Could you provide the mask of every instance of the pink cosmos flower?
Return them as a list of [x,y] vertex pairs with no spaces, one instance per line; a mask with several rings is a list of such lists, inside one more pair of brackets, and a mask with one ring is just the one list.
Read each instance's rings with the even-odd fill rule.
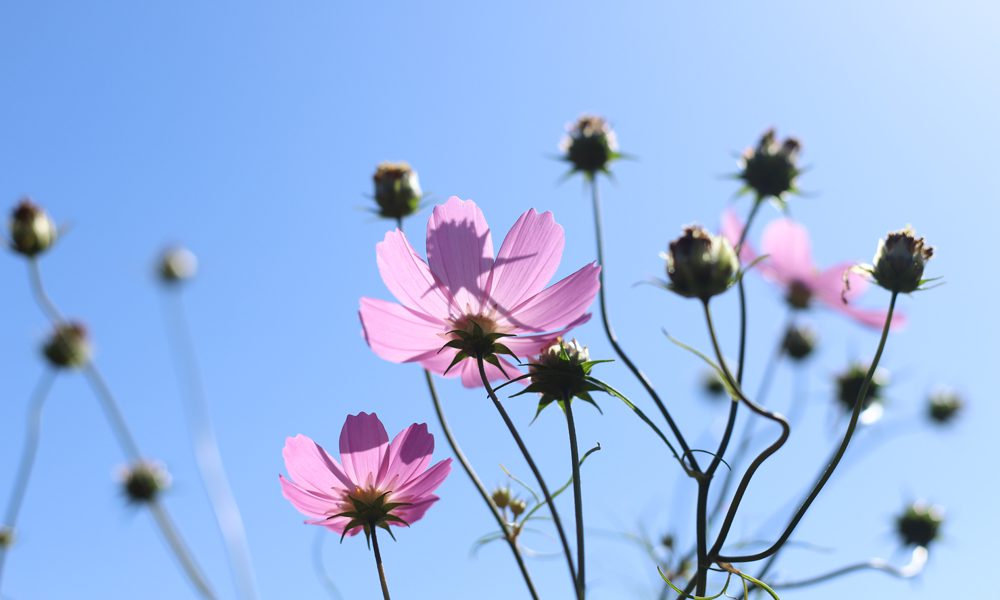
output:
[[[428,468],[434,447],[433,435],[428,433],[426,424],[413,424],[402,431],[390,443],[385,428],[375,414],[361,413],[347,417],[340,436],[341,465],[313,440],[301,434],[287,439],[283,452],[286,468],[291,479],[278,475],[283,495],[298,511],[311,518],[305,523],[323,526],[340,534],[353,536],[365,529],[361,522],[372,521],[380,527],[410,525],[422,518],[430,506],[440,498],[432,494],[450,472],[451,458],[446,459]],[[335,515],[364,512],[361,518]]]
[[[815,266],[812,259],[809,235],[805,227],[787,218],[781,218],[768,224],[761,237],[761,250],[766,257],[753,270],[759,270],[763,277],[784,288],[786,302],[795,309],[805,309],[812,305],[814,299],[831,309],[851,317],[855,321],[869,327],[880,328],[885,324],[886,311],[881,309],[868,309],[857,307],[852,303],[868,289],[869,282],[859,274],[849,270],[857,263],[846,262],[821,270]],[[722,233],[735,247],[743,230],[743,224],[733,211],[727,209],[722,216]],[[741,262],[745,267],[759,256],[749,243],[745,242],[740,253]],[[904,325],[905,317],[897,312],[893,317],[892,328]],[[848,285],[845,289],[845,272]]]
[[[435,208],[427,226],[427,263],[419,257],[400,230],[390,231],[376,247],[377,262],[384,284],[400,303],[362,297],[359,312],[366,341],[379,357],[394,362],[418,362],[433,373],[444,374],[458,350],[442,347],[454,337],[453,330],[471,332],[476,324],[487,334],[500,333],[516,335],[498,340],[520,358],[537,354],[570,329],[589,320],[587,310],[599,288],[599,266],[594,262],[546,288],[559,265],[564,245],[564,231],[549,212],[539,214],[533,209],[522,214],[506,236],[495,259],[491,232],[479,207],[473,202],[453,197]],[[449,376],[460,375],[465,387],[482,386],[475,359],[462,361],[447,372]],[[499,368],[486,364],[487,375],[492,382],[506,378]],[[502,358],[505,374],[513,376],[519,370]]]

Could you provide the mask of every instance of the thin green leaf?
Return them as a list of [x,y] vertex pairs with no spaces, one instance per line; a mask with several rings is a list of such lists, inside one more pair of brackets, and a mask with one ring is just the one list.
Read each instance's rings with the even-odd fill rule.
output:
[[739,401],[739,395],[735,388],[730,383],[728,378],[722,368],[706,355],[698,350],[688,345],[673,337],[664,330],[663,332],[669,340],[678,346],[692,353],[700,358],[714,370],[723,384],[733,401]]
[[725,584],[722,590],[718,594],[711,596],[697,596],[685,593],[682,589],[678,588],[666,575],[658,565],[657,569],[664,582],[675,591],[682,595],[681,598],[688,598],[694,600],[714,600],[723,596],[726,592],[730,583],[732,573],[729,573]]

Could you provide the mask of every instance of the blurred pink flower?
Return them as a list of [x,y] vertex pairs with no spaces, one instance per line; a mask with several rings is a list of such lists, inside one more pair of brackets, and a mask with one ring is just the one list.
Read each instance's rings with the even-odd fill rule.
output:
[[[475,202],[452,197],[445,204],[436,206],[427,224],[427,263],[419,257],[400,230],[390,231],[376,247],[377,262],[384,284],[400,303],[362,297],[359,312],[366,341],[379,357],[394,362],[418,362],[434,373],[443,374],[456,356],[457,349],[441,348],[453,338],[448,332],[456,330],[471,331],[474,322],[485,332],[515,335],[498,340],[521,358],[537,354],[569,330],[589,320],[588,309],[599,288],[599,266],[594,262],[546,288],[559,265],[564,245],[564,231],[549,212],[538,214],[533,208],[520,216],[505,238],[495,259],[490,229]],[[464,360],[449,371],[448,376],[460,375],[466,387],[482,386],[476,360]],[[491,381],[506,379],[499,368],[486,364],[486,372]],[[518,373],[518,369],[501,357],[507,375]]]
[[[767,256],[754,267],[765,278],[783,287],[786,301],[796,310],[811,307],[813,298],[831,309],[844,314],[861,324],[874,328],[881,328],[885,323],[886,310],[859,308],[852,303],[867,290],[870,282],[861,275],[850,270],[857,262],[844,262],[823,270],[818,269],[813,262],[808,231],[804,226],[786,217],[768,223],[761,237],[761,252]],[[743,224],[732,210],[726,210],[722,216],[722,233],[735,247],[743,230]],[[744,268],[759,257],[747,240],[740,251],[740,258]],[[893,318],[892,327],[896,328],[905,324],[905,317],[897,312]],[[845,287],[845,271],[849,285]]]
[[347,516],[333,516],[358,510],[358,505],[374,507],[369,515],[379,526],[410,525],[422,518],[430,506],[440,498],[432,494],[450,472],[451,458],[446,459],[428,468],[434,447],[433,435],[428,433],[426,424],[413,424],[402,431],[390,443],[385,428],[375,414],[361,413],[347,417],[340,436],[341,465],[313,440],[301,434],[287,439],[283,452],[286,469],[291,479],[278,475],[283,495],[300,512],[311,518],[305,523],[324,526],[338,533],[352,536],[364,530],[363,526]]

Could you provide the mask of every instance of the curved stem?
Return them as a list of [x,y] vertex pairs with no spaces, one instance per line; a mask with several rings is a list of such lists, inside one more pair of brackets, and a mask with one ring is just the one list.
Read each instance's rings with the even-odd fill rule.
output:
[[[743,278],[741,275],[737,282],[740,312],[740,330],[738,359],[736,381],[742,385],[746,352],[747,332],[747,315],[746,298]],[[757,214],[762,203],[761,199],[757,199],[754,203],[748,216],[747,221],[741,232],[735,251],[738,258],[746,239],[753,221]]]
[[568,398],[564,401],[571,455],[574,499],[577,552],[577,598],[584,598],[586,585],[585,572],[584,530],[582,500],[582,487],[580,475],[580,466],[579,451],[572,407],[572,398]]
[[210,600],[216,598],[205,578],[179,534],[167,511],[156,499],[147,503],[152,514],[165,538],[189,579],[202,597]]
[[30,287],[37,303],[48,319],[54,324],[62,323],[64,320],[59,311],[46,292],[42,281],[40,269],[37,257],[28,258]]
[[128,427],[120,408],[107,383],[97,368],[91,363],[87,363],[83,368],[84,375],[102,406],[123,451],[131,462],[142,460],[142,455],[137,444]]
[[[846,451],[855,432],[866,396],[885,347],[898,294],[894,292],[892,295],[877,350],[858,395],[847,430],[841,443],[829,464],[811,491],[802,503],[777,541],[768,548],[760,552],[745,555],[729,556],[717,554],[722,545],[738,504],[737,500],[732,504],[721,533],[712,552],[718,559],[728,562],[750,562],[760,560],[774,554],[785,543],[834,472]],[[742,495],[738,489],[737,494],[741,499]],[[745,487],[741,481],[741,488]]]
[[194,453],[203,485],[211,503],[218,529],[223,539],[240,598],[251,600],[258,597],[252,560],[241,513],[228,480],[209,412],[208,406],[182,297],[179,289],[164,303],[164,318],[172,352],[174,365],[182,396],[187,400],[185,408]]
[[919,546],[913,550],[910,563],[902,567],[897,567],[882,559],[876,558],[842,567],[826,573],[800,580],[785,582],[780,582],[770,586],[777,589],[789,589],[806,587],[832,580],[851,573],[869,570],[879,571],[900,579],[908,579],[916,576],[922,571],[927,561],[928,553],[926,548]]
[[329,536],[328,531],[324,528],[317,528],[313,549],[312,559],[313,565],[317,578],[321,582],[331,598],[335,600],[342,600],[342,596],[332,578],[326,569],[323,554],[324,545]]
[[538,483],[549,509],[561,543],[575,590],[577,586],[577,576],[568,540],[552,496],[531,454],[505,409],[499,400],[487,377],[482,356],[477,356],[476,360],[482,382],[501,417],[515,441],[524,458]]
[[[40,377],[32,393],[29,405],[27,423],[25,433],[24,446],[3,522],[0,526],[6,528],[10,535],[16,535],[16,523],[24,500],[36,457],[41,434],[42,416],[44,405],[55,379],[55,372],[47,368]],[[7,553],[9,548],[9,544],[0,544],[0,579],[1,581]]]
[[377,535],[377,527],[371,525],[369,529],[371,533],[372,546],[384,600],[390,600],[387,582],[378,542]]
[[433,377],[429,371],[424,369],[424,375],[440,426],[453,453],[496,521],[498,526],[503,533],[503,537],[509,546],[530,594],[534,600],[538,600],[538,595],[512,531],[505,519],[491,499],[490,495],[457,442],[445,417],[434,383]]
[[[591,186],[598,262],[601,268],[599,275],[599,287],[598,296],[602,323],[607,337],[614,351],[645,389],[660,411],[678,442],[683,452],[683,456],[690,460],[692,470],[696,473],[701,471],[699,465],[686,440],[664,404],[650,382],[643,373],[632,361],[623,350],[611,325],[607,312],[605,286],[605,276],[606,266],[604,257],[601,206],[599,192],[596,177],[590,177],[589,181]],[[687,471],[684,461],[670,442],[667,442],[668,447],[675,457]]]

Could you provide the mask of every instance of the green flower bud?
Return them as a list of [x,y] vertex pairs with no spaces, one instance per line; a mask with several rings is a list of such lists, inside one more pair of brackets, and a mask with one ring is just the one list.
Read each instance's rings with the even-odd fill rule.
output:
[[511,512],[515,519],[525,512],[527,508],[527,504],[525,500],[518,498],[513,498],[510,502],[509,507]]
[[156,499],[160,493],[169,487],[171,479],[169,474],[163,466],[157,463],[145,461],[140,461],[123,470],[121,480],[124,493],[130,503],[139,504],[150,502]]
[[382,217],[394,219],[401,219],[412,214],[418,210],[422,194],[417,174],[406,162],[395,163],[389,162],[384,162],[379,164],[373,177],[375,190],[375,199],[379,207],[379,213]]
[[511,491],[509,487],[497,487],[492,494],[492,500],[495,506],[501,510],[505,508],[510,504],[511,498]]
[[940,424],[946,424],[954,421],[964,407],[964,401],[958,393],[948,389],[939,389],[931,394],[928,403],[928,416],[934,422]]
[[782,349],[785,354],[795,361],[799,361],[803,360],[811,355],[815,347],[817,339],[814,330],[808,327],[793,324],[787,329],[782,345]]
[[[870,366],[862,363],[853,363],[844,372],[837,376],[837,399],[846,412],[852,412],[854,408]],[[881,368],[877,367],[862,403],[862,410],[867,410],[875,404],[881,404],[883,400],[882,395],[883,388],[888,384],[888,372]]]
[[86,327],[78,322],[66,322],[56,326],[49,338],[42,347],[43,354],[52,366],[59,368],[80,368],[89,362],[92,352]]
[[11,215],[9,227],[11,246],[13,250],[25,256],[32,257],[40,254],[52,246],[58,236],[58,231],[56,226],[44,209],[34,204],[29,199],[24,199],[16,206]]
[[0,527],[0,551],[7,549],[14,543],[14,530],[10,527],[5,525]]
[[712,398],[720,398],[727,395],[727,391],[724,382],[715,370],[707,370],[703,372],[701,384],[702,389],[706,395]]
[[671,282],[668,288],[685,297],[698,298],[704,301],[727,290],[733,282],[735,276],[739,269],[739,261],[735,252],[729,242],[723,236],[715,236],[698,226],[688,226],[680,237],[670,243],[667,257],[667,273]]
[[198,267],[197,257],[188,249],[180,247],[166,249],[161,255],[157,267],[158,276],[164,283],[175,284],[183,282],[194,277]]
[[939,536],[941,527],[944,521],[944,513],[941,508],[921,502],[916,502],[907,507],[904,511],[896,520],[897,533],[905,546],[919,546],[926,547]]
[[583,115],[576,122],[568,127],[568,133],[561,143],[560,148],[564,154],[564,159],[573,165],[573,171],[582,172],[592,178],[598,172],[608,172],[608,166],[614,160],[620,157],[616,135],[604,118],[593,115]]
[[742,155],[739,162],[740,169],[739,178],[755,193],[758,200],[769,198],[780,198],[785,194],[796,190],[796,179],[800,172],[797,162],[801,146],[797,139],[789,137],[779,142],[773,129],[770,129],[763,134],[756,147],[748,149]]
[[912,228],[908,227],[900,231],[889,233],[885,239],[879,241],[871,273],[876,282],[884,288],[892,292],[909,293],[918,289],[923,281],[922,277],[926,263],[933,255],[933,248],[926,245],[923,238],[917,238]]

